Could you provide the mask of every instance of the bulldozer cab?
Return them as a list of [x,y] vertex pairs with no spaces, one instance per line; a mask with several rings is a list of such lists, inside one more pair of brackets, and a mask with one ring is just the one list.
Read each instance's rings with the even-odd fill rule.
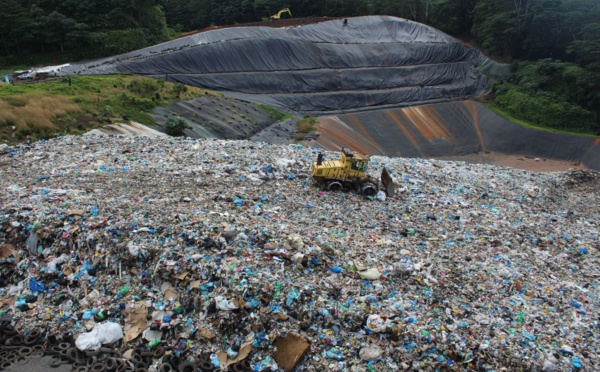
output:
[[362,162],[356,161],[351,163],[351,169],[354,170],[362,172],[366,172],[367,171],[368,163],[366,162]]
[[343,163],[346,169],[348,169],[359,172],[367,172],[369,158],[362,155],[353,153],[350,149],[346,148],[342,148],[341,162]]

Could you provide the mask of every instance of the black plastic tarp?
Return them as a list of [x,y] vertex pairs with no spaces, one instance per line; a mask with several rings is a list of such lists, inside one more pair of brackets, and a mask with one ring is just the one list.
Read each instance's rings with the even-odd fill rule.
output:
[[61,73],[100,73],[123,72],[144,75],[237,94],[238,98],[303,112],[317,112],[347,110],[359,110],[366,107],[417,104],[463,98],[484,92],[486,79],[477,75],[474,70],[486,59],[479,51],[431,27],[404,19],[382,16],[350,18],[347,27],[339,20],[292,28],[236,27],[200,33],[149,48],[102,60],[71,66]]
[[[207,74],[171,74],[170,78],[176,79],[190,85],[203,86],[210,86],[217,90],[260,94],[264,92],[279,93],[298,93],[321,92],[340,90],[352,90],[359,86],[362,90],[385,89],[400,87],[460,84],[467,81],[477,81],[476,77],[472,75],[471,67],[469,62],[450,64],[423,65],[400,67],[374,67],[350,69],[325,69],[261,72],[235,72]],[[280,84],[283,80],[287,84]]]
[[150,56],[141,60],[121,63],[116,68],[121,71],[147,75],[160,74],[186,74],[232,72],[278,71],[319,69],[323,68],[336,69],[347,69],[367,67],[390,67],[472,61],[480,57],[479,52],[474,49],[467,48],[460,44],[423,43],[413,44],[390,43],[386,44],[317,44],[304,41],[280,39],[246,39],[207,45],[203,45],[160,56]]

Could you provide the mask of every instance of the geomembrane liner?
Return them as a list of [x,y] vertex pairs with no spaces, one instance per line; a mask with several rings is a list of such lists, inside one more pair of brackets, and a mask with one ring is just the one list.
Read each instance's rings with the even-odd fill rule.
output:
[[581,162],[590,168],[600,170],[600,139],[594,137],[551,132],[525,127],[510,121],[474,101],[440,103],[415,107],[368,111],[335,116],[321,117],[318,129],[320,135],[318,139],[311,141],[310,145],[329,150],[338,150],[344,145],[366,154],[423,158],[466,155],[485,151]]
[[125,54],[84,64],[76,64],[62,69],[59,74],[99,74],[124,72],[164,79],[221,91],[232,92],[234,97],[296,111],[313,113],[395,105],[411,105],[459,99],[479,94],[485,91],[487,78],[476,75],[475,68],[486,59],[479,51],[431,27],[396,17],[380,16],[351,18],[345,27],[341,19],[293,28],[237,27],[204,32]]

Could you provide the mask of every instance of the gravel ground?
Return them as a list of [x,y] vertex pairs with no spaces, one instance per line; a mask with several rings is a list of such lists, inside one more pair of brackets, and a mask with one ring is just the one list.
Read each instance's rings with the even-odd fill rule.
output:
[[452,156],[436,158],[440,160],[459,161],[477,164],[484,164],[521,169],[536,172],[554,172],[574,170],[584,170],[589,168],[580,163],[542,158],[536,158],[528,156],[513,155],[489,152],[491,153],[482,153],[463,156]]

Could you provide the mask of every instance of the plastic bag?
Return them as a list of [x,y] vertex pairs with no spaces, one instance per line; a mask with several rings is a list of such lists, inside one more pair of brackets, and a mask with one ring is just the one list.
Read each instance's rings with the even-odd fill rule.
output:
[[123,338],[123,331],[120,325],[116,323],[108,322],[107,323],[97,324],[92,331],[85,333],[79,335],[75,341],[76,347],[80,350],[97,350],[104,344],[111,344]]
[[132,243],[130,242],[127,246],[129,253],[131,256],[135,257],[139,256],[140,252],[140,248]]
[[216,296],[215,300],[216,302],[216,307],[221,310],[226,310],[226,311],[230,310],[234,310],[238,308],[238,306],[233,302],[228,300],[221,296]]
[[37,253],[37,249],[38,237],[36,232],[31,231],[31,232],[26,242],[26,245],[29,252],[33,255]]
[[377,268],[372,268],[362,271],[357,272],[361,278],[369,280],[375,280],[380,278],[381,274]]
[[29,284],[29,288],[30,288],[32,292],[43,292],[45,288],[44,283],[39,282],[34,278],[33,277]]
[[370,345],[372,346],[367,346],[362,348],[359,353],[360,358],[365,361],[369,361],[377,359],[383,352],[383,350],[379,347],[375,345]]
[[276,161],[276,165],[279,169],[279,170],[283,172],[284,170],[292,165],[296,165],[296,161],[291,159],[283,158],[281,158]]
[[376,314],[372,314],[374,315],[370,315],[367,319],[367,323],[366,325],[369,330],[375,333],[380,333],[385,331],[386,330],[388,321],[381,316]]
[[297,288],[292,288],[291,292],[288,293],[286,300],[286,306],[291,306],[294,301],[300,300],[300,293]]

